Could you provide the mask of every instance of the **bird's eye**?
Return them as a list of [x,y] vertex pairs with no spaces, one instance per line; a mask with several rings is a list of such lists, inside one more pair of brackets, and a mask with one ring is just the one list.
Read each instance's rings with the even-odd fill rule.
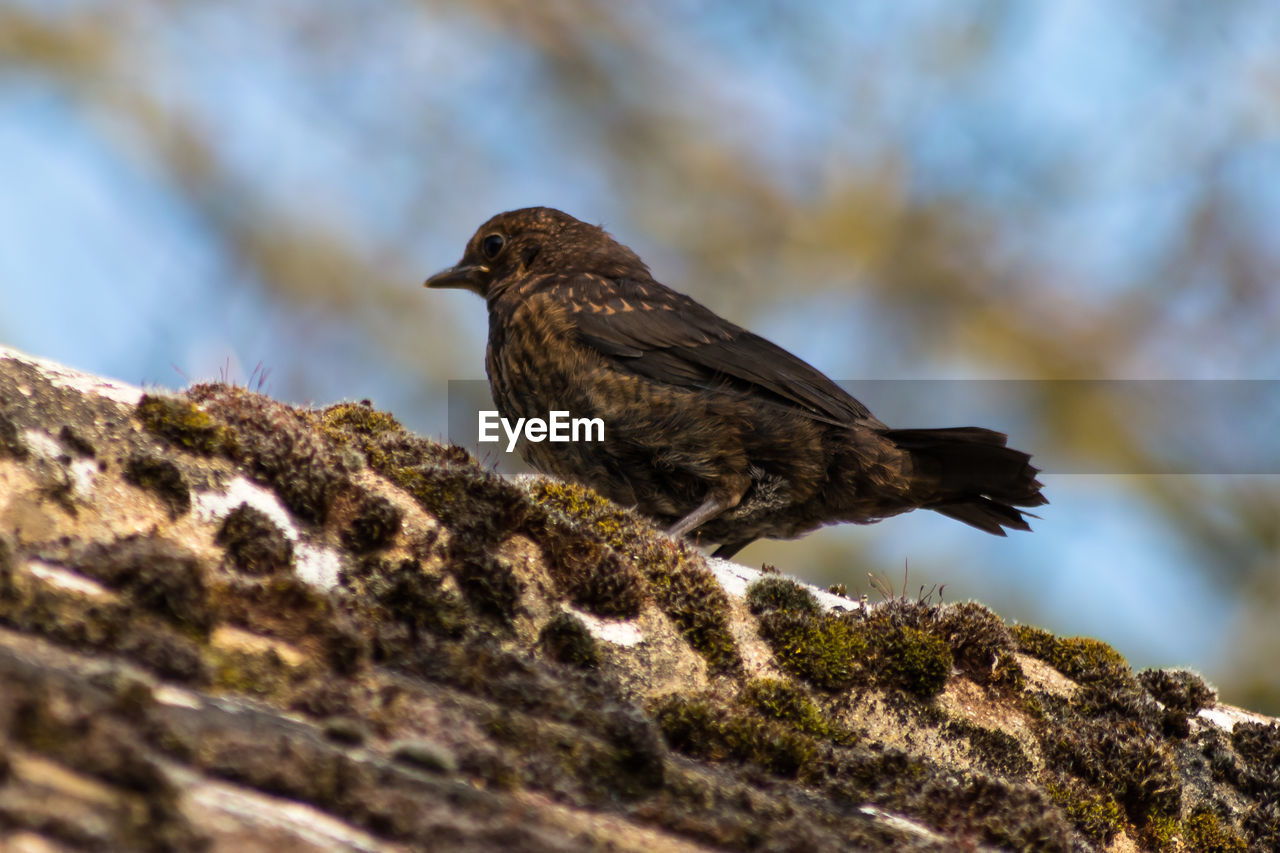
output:
[[502,250],[505,244],[505,238],[500,234],[495,233],[487,236],[483,239],[481,246],[483,252],[487,259],[494,259]]

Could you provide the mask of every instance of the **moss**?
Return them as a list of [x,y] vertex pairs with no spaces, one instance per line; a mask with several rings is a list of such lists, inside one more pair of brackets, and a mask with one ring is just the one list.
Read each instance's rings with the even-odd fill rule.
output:
[[226,427],[190,401],[168,396],[143,395],[136,407],[135,414],[147,430],[189,450],[206,455],[226,452],[234,447],[234,442]]
[[1083,637],[1059,638],[1042,629],[1026,626],[1013,626],[1010,630],[1018,645],[1020,651],[1048,662],[1065,675],[1082,684],[1093,682],[1121,683],[1132,680],[1132,672],[1124,658],[1110,646],[1095,639]]
[[920,697],[931,697],[942,691],[951,672],[952,658],[949,647],[944,641],[919,628],[881,623],[877,620],[870,620],[869,624],[873,626],[871,644],[875,657],[874,670],[877,682],[883,685],[898,687]]
[[1254,806],[1245,817],[1242,823],[1242,828],[1247,834],[1253,850],[1280,850],[1280,798],[1273,795]]
[[1244,839],[1219,816],[1207,811],[1198,811],[1183,821],[1182,834],[1187,848],[1202,853],[1244,853],[1248,848]]
[[251,575],[268,575],[288,571],[293,564],[293,545],[284,533],[267,514],[247,503],[242,503],[226,515],[215,537],[215,542],[225,548],[231,564],[239,570]]
[[768,678],[749,680],[738,694],[737,701],[768,719],[778,720],[811,737],[826,739],[841,745],[848,745],[857,741],[856,735],[844,726],[830,720],[803,687],[789,680]]
[[227,454],[241,464],[257,479],[268,484],[295,515],[306,522],[323,524],[335,497],[344,490],[352,488],[342,459],[315,430],[313,418],[286,405],[238,387],[222,384],[194,385],[188,392],[190,398],[203,403],[211,415],[223,423],[235,442]]
[[350,525],[342,534],[342,543],[353,552],[359,554],[387,547],[400,531],[403,515],[402,511],[385,498],[377,495],[363,495],[358,505],[356,513]]
[[647,586],[645,579],[635,567],[621,559],[617,553],[606,544],[579,536],[566,529],[554,535],[545,534],[541,537],[548,567],[559,588],[575,605],[604,618],[633,618],[638,615],[646,598]]
[[380,472],[414,497],[421,506],[442,521],[463,544],[470,548],[480,549],[494,544],[522,526],[531,511],[526,498],[517,488],[496,473],[485,471],[477,466],[442,466],[431,464],[420,464],[400,467],[388,467]]
[[868,638],[863,626],[847,615],[813,614],[789,610],[766,612],[759,620],[759,633],[769,644],[782,668],[822,689],[832,691],[843,690],[866,676],[861,663],[867,658]]
[[1171,851],[1176,849],[1176,843],[1179,838],[1180,823],[1175,817],[1164,815],[1152,817],[1139,831],[1139,838],[1144,847],[1158,851]]
[[449,568],[465,598],[475,612],[491,618],[501,625],[509,625],[522,610],[521,599],[523,591],[523,585],[507,561],[484,553],[463,555],[450,563]]
[[1148,669],[1138,674],[1138,680],[1154,698],[1170,709],[1188,715],[1193,715],[1203,708],[1211,706],[1217,699],[1216,692],[1194,673],[1184,670],[1170,670]]
[[[530,496],[545,515],[531,517],[534,537],[553,552],[564,549],[554,541],[562,536],[586,537],[614,551],[624,564],[636,567],[648,583],[648,591],[657,605],[674,623],[690,646],[702,656],[713,673],[735,672],[741,667],[741,656],[729,628],[729,599],[695,550],[683,543],[676,543],[659,533],[650,521],[607,500],[586,487],[540,478],[529,485]],[[615,580],[610,588],[638,602],[640,590],[629,575]]]
[[135,453],[127,461],[123,470],[123,476],[125,480],[156,495],[168,508],[171,518],[177,518],[190,510],[191,504],[188,484],[178,467],[171,461],[155,455],[143,453]]
[[989,609],[975,602],[963,602],[939,608],[933,620],[931,631],[944,640],[949,646],[956,666],[977,683],[1005,687],[1018,691],[1025,685],[1025,677],[1014,655],[1017,645],[1004,621]]
[[754,615],[778,610],[815,615],[821,613],[822,609],[813,594],[792,579],[778,576],[770,576],[759,579],[747,587],[745,598],[749,609]]
[[944,687],[952,667],[951,651],[945,641],[910,622],[926,622],[930,608],[879,607],[867,613],[861,611],[838,613],[822,611],[804,589],[787,580],[770,576],[748,587],[748,604],[760,612],[759,633],[769,644],[783,668],[825,690],[842,690],[856,683],[872,682],[926,698],[938,694]]
[[704,695],[671,695],[657,702],[652,713],[671,748],[698,758],[714,761],[733,760],[752,763],[776,775],[793,777],[818,754],[814,739],[782,723],[765,719],[757,713],[723,706]]
[[333,440],[342,441],[357,437],[374,438],[385,433],[403,431],[403,427],[397,419],[388,412],[380,411],[362,401],[361,403],[339,403],[324,409],[319,415],[320,428]]
[[[422,633],[451,638],[463,636],[470,621],[469,613],[457,594],[445,588],[441,577],[424,571],[418,560],[409,559],[393,562],[374,557],[367,557],[357,562],[354,567],[341,573],[339,583],[375,609],[368,620],[376,629],[379,647],[374,650],[383,660],[393,659],[404,643],[415,644]],[[408,637],[398,638],[394,630],[388,631],[388,627],[405,629]]]
[[28,572],[17,570],[5,540],[0,536],[0,623],[24,632],[34,633],[57,642],[85,649],[112,648],[129,626],[129,603],[115,596],[106,601],[69,592],[44,582]]
[[741,668],[740,652],[730,630],[730,611],[728,597],[713,573],[684,554],[681,548],[668,540],[654,548],[641,563],[658,606],[670,618],[689,645],[705,659],[712,674],[735,672]]
[[[1274,723],[1268,724],[1241,722],[1234,726],[1231,733],[1231,742],[1239,756],[1243,765],[1235,783],[1244,792],[1260,800],[1268,801],[1280,807],[1280,725]],[[1275,828],[1280,833],[1280,823]]]
[[162,616],[178,626],[201,636],[206,635],[213,621],[200,562],[193,554],[175,543],[157,536],[133,535],[111,543],[91,546],[76,563],[75,568],[127,594],[131,600],[144,609]]
[[560,663],[584,669],[594,668],[599,663],[599,652],[594,638],[580,619],[571,613],[559,612],[548,621],[539,632],[539,645],[550,658]]
[[990,771],[999,775],[1011,777],[1025,777],[1032,771],[1032,765],[1018,739],[1003,731],[978,725],[966,719],[956,718],[948,721],[942,730],[947,736],[966,739],[974,759]]
[[1182,787],[1175,764],[1157,736],[1136,722],[1112,717],[1096,720],[1072,721],[1052,727],[1045,737],[1044,747],[1046,762],[1056,769],[1073,774],[1114,799],[1123,807],[1131,820],[1140,824],[1152,817],[1176,815],[1180,808]]
[[1124,810],[1107,794],[1094,792],[1068,777],[1062,777],[1057,780],[1046,783],[1045,789],[1052,801],[1061,808],[1074,826],[1087,838],[1097,844],[1106,845],[1125,827],[1126,821]]

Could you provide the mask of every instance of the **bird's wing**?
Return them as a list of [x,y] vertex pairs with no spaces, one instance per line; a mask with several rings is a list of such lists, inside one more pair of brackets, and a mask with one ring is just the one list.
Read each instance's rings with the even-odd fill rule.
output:
[[796,408],[811,418],[840,425],[875,420],[868,409],[815,368],[780,347],[724,319],[688,297],[655,282],[581,274],[564,277],[555,283],[556,298],[568,305],[579,341],[608,358],[619,368],[656,381],[687,387],[729,387],[770,398],[778,403]]

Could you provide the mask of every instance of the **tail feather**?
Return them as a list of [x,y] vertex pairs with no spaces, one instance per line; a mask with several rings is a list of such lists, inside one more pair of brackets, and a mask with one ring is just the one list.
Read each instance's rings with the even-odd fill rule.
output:
[[1005,536],[1005,528],[1030,531],[1026,516],[1037,517],[1016,508],[1041,506],[1049,502],[1041,493],[1042,484],[1035,478],[1040,470],[1030,464],[1030,454],[1006,447],[1006,434],[975,427],[888,430],[884,433],[899,447],[911,453],[923,495],[923,506],[992,534]]

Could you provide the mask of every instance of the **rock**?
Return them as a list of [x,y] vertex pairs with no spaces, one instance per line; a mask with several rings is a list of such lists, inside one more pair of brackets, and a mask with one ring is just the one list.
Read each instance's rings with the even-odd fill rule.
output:
[[702,555],[586,489],[538,477],[506,481],[461,451],[414,435],[365,403],[302,410],[231,385],[199,385],[182,394],[149,393],[6,350],[0,357],[0,847],[328,850],[974,850],[1275,849],[1279,837],[1276,721],[1216,703],[1213,691],[1191,673],[1134,672],[1106,643],[1009,625],[981,604],[891,600],[875,606]]

